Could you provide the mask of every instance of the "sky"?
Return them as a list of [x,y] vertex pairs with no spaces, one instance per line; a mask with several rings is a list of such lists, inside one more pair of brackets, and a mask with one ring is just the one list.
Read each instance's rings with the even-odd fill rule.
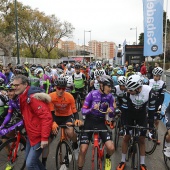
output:
[[[102,42],[106,41],[110,42],[114,42],[117,44],[122,44],[126,38],[127,44],[131,44],[136,41],[136,29],[137,31],[137,38],[143,31],[143,7],[142,0],[17,0],[26,5],[30,5],[33,9],[37,8],[41,11],[48,15],[54,14],[62,21],[67,21],[71,23],[75,29],[72,38],[67,38],[63,40],[73,41],[79,45],[84,45],[84,31],[91,31],[91,40],[96,40]],[[168,1],[168,17],[170,20],[170,0],[165,0],[164,1],[164,8],[165,12],[167,9],[166,5],[167,1]],[[90,39],[90,32],[85,32],[85,43],[87,44]],[[131,31],[130,28],[134,28]]]

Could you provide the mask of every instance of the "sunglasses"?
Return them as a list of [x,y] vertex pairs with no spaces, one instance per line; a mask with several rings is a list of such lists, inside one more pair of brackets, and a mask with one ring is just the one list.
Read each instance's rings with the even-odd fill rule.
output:
[[65,91],[66,88],[64,87],[56,87],[57,90],[61,90]]

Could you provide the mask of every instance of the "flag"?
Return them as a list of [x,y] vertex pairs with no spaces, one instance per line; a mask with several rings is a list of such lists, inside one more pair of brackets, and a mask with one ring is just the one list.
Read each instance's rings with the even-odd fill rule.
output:
[[144,56],[155,56],[163,53],[163,0],[143,0],[143,7],[144,25]]

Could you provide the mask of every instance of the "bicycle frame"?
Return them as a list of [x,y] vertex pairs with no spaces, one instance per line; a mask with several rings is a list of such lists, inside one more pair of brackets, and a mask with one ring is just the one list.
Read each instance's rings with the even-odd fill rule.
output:
[[[9,155],[8,156],[8,160],[12,162],[12,163],[15,162],[15,161],[17,157],[17,155],[19,143],[22,137],[26,142],[25,136],[24,138],[21,133],[19,132],[21,131],[17,131],[16,134],[16,136],[15,136],[17,139],[17,141],[13,143],[11,147],[10,148]],[[11,157],[13,152],[14,152],[12,160],[10,160]]]
[[94,168],[94,161],[95,157],[94,159],[95,153],[95,148],[97,148],[98,163],[100,168],[100,170],[102,170],[102,159],[104,156],[104,151],[105,145],[102,146],[102,148],[100,147],[99,140],[100,136],[99,138],[99,133],[95,132],[93,136],[94,136],[94,142],[92,152],[92,170],[94,170],[95,166]]

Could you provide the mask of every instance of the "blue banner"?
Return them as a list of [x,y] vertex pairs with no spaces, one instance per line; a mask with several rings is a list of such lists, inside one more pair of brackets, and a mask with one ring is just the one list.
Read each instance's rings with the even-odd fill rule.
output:
[[144,25],[144,56],[156,56],[163,53],[163,0],[143,0],[143,7]]
[[[167,90],[167,92],[165,92],[164,98],[164,102],[163,102],[161,110],[161,114],[164,115],[166,111],[166,109],[170,104],[170,94]],[[163,119],[164,124],[166,124],[166,119],[167,118]]]

